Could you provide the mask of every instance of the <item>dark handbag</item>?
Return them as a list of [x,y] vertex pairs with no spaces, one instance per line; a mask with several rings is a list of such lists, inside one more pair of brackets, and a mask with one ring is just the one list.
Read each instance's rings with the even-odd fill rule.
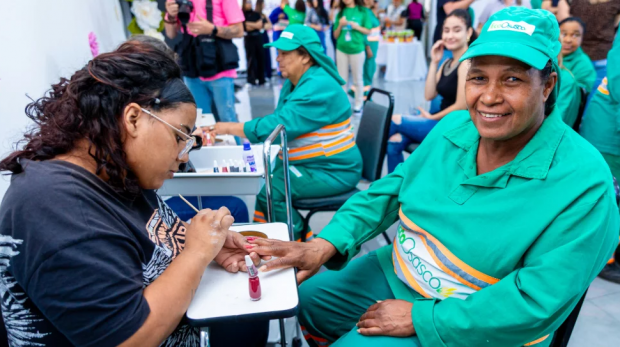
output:
[[[224,39],[211,35],[199,35],[196,39],[196,53],[198,75],[201,77],[211,77],[220,72],[238,68],[239,55],[236,47],[231,39]],[[207,0],[206,7],[208,21],[213,23],[213,7],[212,0]]]

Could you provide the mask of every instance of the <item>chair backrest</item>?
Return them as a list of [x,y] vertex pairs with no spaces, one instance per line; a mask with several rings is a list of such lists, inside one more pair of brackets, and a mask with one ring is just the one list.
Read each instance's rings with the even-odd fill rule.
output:
[[573,129],[577,132],[579,132],[579,128],[582,121],[583,115],[585,111],[585,108],[587,103],[588,93],[584,88],[580,88],[580,90],[581,98],[577,117],[573,126]]
[[549,347],[567,347],[569,340],[576,322],[585,298],[587,293],[587,289],[573,310],[561,326],[557,329],[555,333],[552,341]]
[[[367,101],[364,106],[362,119],[361,119],[356,139],[356,143],[361,153],[363,161],[363,166],[362,177],[367,180],[372,182],[380,178],[384,159],[386,152],[387,142],[392,115],[394,107],[394,97],[392,93],[378,89],[373,88],[369,92]],[[384,94],[389,99],[388,106],[384,106],[374,102],[372,99],[374,93]]]

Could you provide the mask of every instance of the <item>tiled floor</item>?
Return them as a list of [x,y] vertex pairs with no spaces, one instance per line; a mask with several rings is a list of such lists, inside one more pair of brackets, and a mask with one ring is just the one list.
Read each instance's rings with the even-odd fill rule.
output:
[[[569,347],[620,347],[620,286],[597,278],[591,285],[570,341]],[[242,88],[237,94],[238,102],[237,109],[241,122],[269,114],[274,110],[279,92],[280,80],[275,78],[273,84],[267,87]],[[379,80],[375,84],[379,88],[392,92],[395,97],[395,113],[406,113],[410,106],[416,106],[424,103],[423,94],[424,82],[406,82],[390,83]],[[319,213],[312,218],[311,223],[312,230],[318,233],[331,219],[334,213]],[[380,236],[364,244],[360,256],[384,245],[386,241]],[[253,198],[246,198],[249,208],[254,205]],[[395,227],[387,231],[390,236],[394,237]],[[360,184],[360,189],[365,189],[368,185]],[[238,80],[239,85],[244,81]],[[384,166],[384,174],[386,170]]]

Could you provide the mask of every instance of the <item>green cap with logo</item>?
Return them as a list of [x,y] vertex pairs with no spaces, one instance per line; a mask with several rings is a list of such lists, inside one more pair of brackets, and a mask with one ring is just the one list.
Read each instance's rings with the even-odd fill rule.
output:
[[485,24],[479,36],[470,46],[462,57],[460,61],[481,56],[503,56],[518,60],[540,70],[544,69],[548,61],[551,60],[554,72],[558,72],[558,80],[551,97],[555,101],[560,82],[557,57],[561,50],[561,44],[559,40],[560,29],[556,18],[551,12],[544,10],[534,10],[521,7],[508,7],[492,15]]
[[274,42],[264,45],[264,47],[274,47],[277,49],[284,51],[291,51],[303,46],[312,57],[318,65],[324,69],[329,74],[341,85],[347,84],[340,76],[332,59],[325,54],[318,35],[314,29],[300,24],[294,24],[288,26],[281,34],[279,38]]

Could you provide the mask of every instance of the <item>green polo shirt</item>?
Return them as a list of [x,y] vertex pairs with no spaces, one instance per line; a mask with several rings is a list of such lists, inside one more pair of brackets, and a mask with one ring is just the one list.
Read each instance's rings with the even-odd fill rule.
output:
[[567,69],[571,71],[580,87],[584,88],[588,93],[592,91],[596,78],[596,72],[592,62],[586,53],[585,53],[580,46],[576,51],[563,57],[563,64]]
[[557,112],[561,115],[563,120],[569,127],[573,127],[578,115],[581,101],[581,91],[574,77],[570,71],[563,67],[560,71],[560,78],[561,82],[556,104]]
[[[443,268],[448,269],[464,283],[476,283],[483,288],[470,294],[466,300],[450,296],[451,292],[441,292],[446,298],[422,298],[422,294],[397,277],[393,251],[403,246],[403,239],[396,239],[394,245],[378,249],[378,255],[385,275],[396,298],[413,301],[412,318],[422,346],[518,346],[542,339],[535,347],[549,346],[554,332],[567,317],[591,282],[603,268],[616,246],[620,224],[611,175],[600,153],[565,124],[557,113],[550,114],[530,141],[511,162],[493,171],[478,176],[476,158],[480,136],[467,111],[456,111],[444,118],[432,131],[412,155],[391,174],[373,183],[369,189],[354,196],[338,211],[331,222],[318,236],[332,243],[340,253],[326,265],[333,268],[343,267],[359,251],[362,244],[378,235],[397,221],[419,229],[425,241],[414,245],[411,249],[433,253],[441,267],[418,269],[424,281],[439,276]],[[417,258],[403,259],[415,263]]]
[[[357,54],[363,52],[365,49],[365,35],[358,31],[353,29],[349,29],[345,25],[341,30],[340,36],[338,37],[336,45],[338,50],[347,54]],[[368,29],[372,29],[372,24],[369,12],[365,7],[360,6],[356,6],[352,8],[347,7],[337,15],[335,23],[338,24],[343,15],[350,22],[355,22],[361,26]],[[350,34],[351,40],[347,42],[347,33]]]
[[580,131],[582,135],[600,151],[604,153],[616,156],[620,156],[620,69],[617,68],[620,66],[620,30],[616,36],[613,47],[608,54],[608,62],[607,77],[594,93],[584,114],[582,124]]
[[289,21],[289,25],[296,24],[301,24],[303,25],[305,21],[305,14],[304,12],[300,12],[295,9],[291,8],[288,4],[283,8],[283,12],[287,15]]

